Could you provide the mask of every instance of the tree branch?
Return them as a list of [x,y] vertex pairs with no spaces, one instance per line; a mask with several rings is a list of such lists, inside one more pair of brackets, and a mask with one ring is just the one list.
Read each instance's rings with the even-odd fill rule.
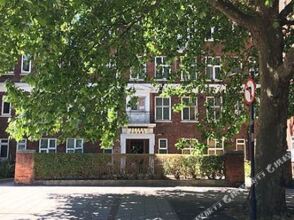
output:
[[286,5],[284,9],[280,12],[279,16],[281,19],[286,18],[289,14],[293,13],[294,7],[294,0],[293,0],[287,5]]
[[208,3],[214,8],[218,10],[224,14],[230,19],[240,25],[246,28],[249,28],[250,25],[253,24],[253,20],[251,15],[246,14],[242,11],[235,5],[229,1],[223,0],[207,0]]
[[287,25],[290,26],[294,25],[294,20],[291,20],[285,19],[281,21],[283,25]]

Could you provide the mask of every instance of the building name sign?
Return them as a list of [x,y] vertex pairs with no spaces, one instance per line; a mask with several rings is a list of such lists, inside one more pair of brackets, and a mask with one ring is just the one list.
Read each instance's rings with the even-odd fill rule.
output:
[[153,133],[153,129],[151,128],[125,128],[124,130],[123,128],[123,133],[130,134],[151,134]]

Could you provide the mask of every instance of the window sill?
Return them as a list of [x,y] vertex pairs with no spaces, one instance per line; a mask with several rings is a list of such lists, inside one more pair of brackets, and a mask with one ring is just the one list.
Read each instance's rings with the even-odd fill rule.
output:
[[130,82],[141,82],[145,81],[145,79],[129,79]]
[[166,78],[160,79],[156,79],[156,78],[153,80],[158,81],[167,81],[167,79]]
[[209,83],[219,83],[223,81],[224,80],[216,79],[206,79],[205,81]]
[[19,74],[22,75],[27,75],[31,73],[32,72],[27,72],[23,71]]
[[170,120],[155,120],[155,123],[172,123],[172,121]]
[[181,123],[198,123],[200,121],[196,120],[181,120]]
[[3,114],[1,115],[0,116],[0,117],[5,118],[9,118],[13,116],[9,115]]

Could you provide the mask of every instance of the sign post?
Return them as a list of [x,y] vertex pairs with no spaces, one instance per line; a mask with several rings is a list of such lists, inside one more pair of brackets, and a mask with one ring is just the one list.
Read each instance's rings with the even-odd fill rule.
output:
[[255,169],[254,148],[254,103],[255,97],[256,85],[254,81],[254,72],[251,72],[248,80],[245,85],[245,90],[244,94],[245,98],[245,103],[249,106],[250,110],[249,134],[249,147],[251,166],[251,176],[250,174],[251,179],[250,200],[251,209],[250,218],[252,220],[256,220],[256,200],[255,187],[255,183],[252,181],[255,176]]

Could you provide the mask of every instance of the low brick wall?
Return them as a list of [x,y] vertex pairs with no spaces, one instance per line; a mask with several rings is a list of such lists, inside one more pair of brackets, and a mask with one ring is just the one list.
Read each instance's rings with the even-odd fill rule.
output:
[[226,154],[225,155],[224,164],[225,174],[225,178],[228,185],[233,186],[239,186],[244,183],[245,179],[244,164],[244,154],[241,152],[231,152]]
[[33,153],[36,151],[19,151],[21,152],[17,152],[16,156],[15,173],[14,182],[18,184],[32,184],[34,180],[34,160]]
[[[244,182],[244,154],[237,152],[233,153],[229,153],[224,156],[224,168],[225,180],[215,180],[209,182],[208,186],[211,186],[211,182],[212,183],[219,181],[219,184],[212,184],[212,185],[216,186],[224,186],[224,182],[226,186],[238,186]],[[23,151],[21,152],[17,152],[16,157],[15,176],[14,180],[16,184],[33,184],[39,182],[35,180],[34,169],[34,151]],[[205,179],[203,180],[196,180],[186,181],[186,184],[194,182],[190,185],[202,185],[200,186],[207,185],[202,183],[207,183]],[[58,181],[54,181],[54,184],[58,183],[63,184],[62,180]],[[87,183],[92,180],[85,180],[88,186],[92,184]],[[107,181],[101,182],[109,183],[117,180]],[[134,180],[125,180],[131,182],[135,183]],[[184,181],[186,180],[178,180],[180,181]],[[38,179],[41,180],[43,179]]]

